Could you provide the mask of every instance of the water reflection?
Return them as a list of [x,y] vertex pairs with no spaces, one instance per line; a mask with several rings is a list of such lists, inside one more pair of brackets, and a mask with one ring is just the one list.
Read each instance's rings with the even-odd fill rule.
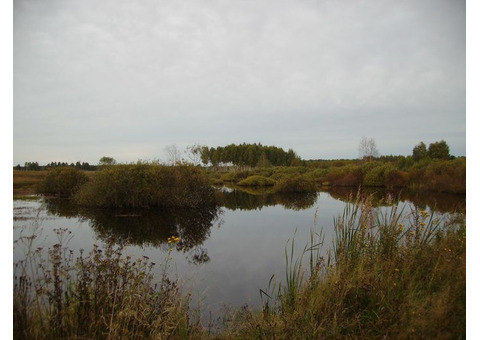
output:
[[291,194],[273,193],[271,190],[262,188],[247,188],[232,186],[225,186],[217,189],[217,201],[219,205],[233,211],[238,210],[259,210],[264,207],[280,205],[287,209],[297,210],[302,210],[310,208],[316,203],[318,197],[317,193],[297,193]]
[[[462,213],[466,213],[466,202],[465,195],[448,194],[423,191],[419,192],[397,189],[371,188],[363,188],[359,191],[361,195],[370,195],[373,199],[372,203],[376,206],[383,206],[393,204],[397,201],[410,202],[417,208],[424,210],[428,207],[434,211],[440,213],[452,213],[457,212]],[[353,201],[358,193],[358,189],[346,187],[337,187],[326,190],[333,198],[347,202]]]
[[210,260],[206,249],[202,248],[202,244],[210,235],[211,227],[215,224],[220,225],[222,210],[216,207],[207,207],[199,209],[163,209],[159,210],[131,209],[90,209],[76,206],[68,200],[58,199],[44,199],[44,207],[52,214],[64,217],[75,217],[83,220],[87,220],[98,238],[104,241],[112,239],[119,243],[127,245],[158,247],[168,242],[168,237],[177,236],[181,239],[176,245],[177,250],[189,253],[191,263],[203,263]]
[[[419,192],[397,189],[373,188],[336,187],[323,190],[333,198],[345,202],[352,202],[358,193],[364,196],[368,195],[372,197],[374,206],[383,206],[392,204],[398,201],[409,201],[415,206],[421,209],[428,207],[437,212],[442,213],[465,212],[466,206],[465,195],[460,195],[441,193],[423,191]],[[273,193],[270,189],[258,188],[247,188],[235,186],[225,186],[218,189],[217,198],[220,205],[231,210],[258,210],[269,206],[282,205],[285,209],[300,210],[308,209],[314,206],[317,201],[318,193],[303,193],[287,194]]]
[[[207,249],[203,245],[210,236],[212,226],[216,225],[220,226],[222,222],[223,207],[232,211],[260,210],[264,207],[268,207],[280,205],[286,209],[298,211],[311,208],[317,203],[319,195],[315,193],[297,194],[278,194],[265,190],[257,190],[234,187],[222,187],[217,189],[217,200],[219,207],[190,210],[182,209],[119,210],[105,209],[88,209],[76,206],[68,200],[56,199],[45,199],[44,204],[49,213],[63,217],[73,217],[88,221],[97,237],[104,241],[112,238],[126,245],[158,247],[167,244],[169,236],[177,236],[181,239],[176,245],[178,251],[184,252],[191,263],[198,264],[210,261]],[[465,212],[465,196],[402,191],[362,189],[361,195],[372,195],[374,205],[386,205],[397,200],[412,202],[414,206],[423,209],[429,207],[440,213]],[[335,188],[327,191],[332,198],[342,201],[352,201],[359,191],[352,188]]]

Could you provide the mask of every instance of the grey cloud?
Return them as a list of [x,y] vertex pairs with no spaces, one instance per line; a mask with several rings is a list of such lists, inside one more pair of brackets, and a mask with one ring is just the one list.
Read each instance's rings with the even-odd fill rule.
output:
[[[140,150],[138,158],[161,158],[163,146],[174,143],[185,144],[199,142],[216,146],[239,141],[268,143],[293,148],[304,158],[331,158],[356,157],[356,148],[362,134],[376,137],[381,151],[388,154],[410,149],[428,133],[430,139],[452,137],[451,150],[465,155],[465,3],[451,0],[431,1],[247,1],[235,2],[213,1],[101,1],[37,1],[19,0],[14,2],[14,163],[33,160],[45,161],[73,157],[93,162],[103,155],[102,146],[125,161],[135,160],[134,151]],[[54,145],[66,137],[69,141],[68,148]],[[398,136],[395,142],[382,136]]]

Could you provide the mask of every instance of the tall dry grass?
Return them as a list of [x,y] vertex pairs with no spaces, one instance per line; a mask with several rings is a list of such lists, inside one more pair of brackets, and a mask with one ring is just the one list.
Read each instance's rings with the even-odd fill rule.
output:
[[[446,219],[441,219],[431,212],[413,209],[408,211],[397,202],[382,210],[373,207],[369,198],[358,198],[356,202],[347,205],[343,214],[335,219],[335,235],[331,251],[322,256],[320,250],[323,245],[321,235],[312,234],[311,246],[305,247],[302,256],[296,261],[293,257],[293,241],[286,250],[286,279],[284,284],[277,284],[272,276],[267,289],[261,291],[263,310],[258,313],[246,308],[236,314],[225,333],[231,338],[288,339],[382,339],[386,338],[405,339],[461,339],[466,337],[466,243],[466,230],[464,216],[459,215]],[[305,263],[301,257],[310,257]]]
[[14,339],[151,339],[188,338],[197,333],[198,324],[190,320],[188,308],[189,298],[183,296],[176,281],[170,280],[165,266],[161,277],[155,279],[153,273],[154,264],[147,257],[135,259],[125,256],[122,245],[117,245],[112,239],[102,247],[96,245],[88,255],[82,252],[77,256],[67,247],[70,236],[69,230],[63,229],[56,230],[58,241],[54,246],[48,249],[35,248],[35,240],[38,235],[38,227],[35,232],[19,239],[16,246],[22,246],[25,250],[25,258],[14,265],[13,316]]

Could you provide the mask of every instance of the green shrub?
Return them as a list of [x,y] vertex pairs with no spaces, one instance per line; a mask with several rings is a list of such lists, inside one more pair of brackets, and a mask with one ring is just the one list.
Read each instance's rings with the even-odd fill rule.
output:
[[133,164],[129,165],[117,165],[104,168],[98,171],[93,178],[76,193],[75,200],[79,205],[101,207],[139,208],[160,207],[179,207],[192,208],[203,206],[215,205],[214,190],[211,186],[208,178],[201,168],[190,166],[163,166],[155,164]]
[[383,164],[380,163],[373,167],[369,168],[365,174],[363,181],[363,185],[366,186],[379,187],[386,186],[386,178],[394,179],[396,169],[391,163],[387,163]]
[[413,189],[431,190],[433,191],[455,193],[466,193],[466,158],[457,158],[453,160],[433,160],[425,159],[417,163],[408,170],[409,186]]
[[408,187],[409,177],[407,172],[396,169],[391,169],[384,174],[384,180],[385,186],[389,188],[400,187]]
[[273,190],[276,192],[290,193],[307,192],[317,192],[317,187],[315,181],[312,180],[303,176],[290,176],[292,177],[287,177],[281,180],[274,186]]
[[431,162],[426,168],[425,175],[428,180],[427,183],[427,189],[434,190],[441,192],[445,192],[462,193],[466,192],[466,160],[463,158],[458,158],[454,160],[444,160]]
[[74,195],[80,188],[83,185],[88,181],[88,177],[81,171],[74,168],[69,167],[67,168],[57,168],[49,170],[44,181],[39,184],[38,188],[38,192],[43,194],[47,194],[65,197],[70,197]]
[[276,182],[274,180],[267,177],[262,176],[258,175],[254,175],[246,178],[238,182],[237,185],[242,186],[271,186],[275,185]]
[[327,181],[334,186],[358,186],[362,184],[363,178],[363,168],[358,166],[352,165],[348,165],[340,168],[332,168],[330,172],[326,177]]

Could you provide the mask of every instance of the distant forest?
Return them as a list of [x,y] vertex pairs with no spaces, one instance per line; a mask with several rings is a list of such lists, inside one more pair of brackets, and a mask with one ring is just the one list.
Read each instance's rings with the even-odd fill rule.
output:
[[238,166],[260,167],[275,166],[296,166],[301,165],[301,159],[292,148],[287,151],[275,146],[264,146],[261,144],[248,144],[244,143],[238,145],[232,144],[222,147],[221,146],[214,148],[202,147],[200,150],[203,164],[210,164],[214,166],[230,164]]
[[91,165],[87,162],[81,162],[79,161],[75,163],[59,162],[51,162],[46,165],[41,165],[37,162],[25,162],[24,167],[19,164],[14,167],[15,170],[45,170],[53,168],[57,168],[70,167],[82,170],[97,170],[98,166],[94,165]]
[[[279,147],[263,145],[259,143],[230,144],[226,146],[211,147],[199,145],[188,146],[184,153],[189,161],[182,157],[174,145],[168,150],[171,164],[188,164],[210,166],[234,166],[239,167],[262,168],[273,166],[300,166],[319,167],[344,165],[354,160],[339,159],[335,160],[302,160],[292,148],[287,151]],[[424,160],[445,160],[456,158],[450,155],[448,144],[443,140],[432,143],[427,147],[423,141],[413,148],[411,156],[379,156],[374,139],[362,139],[359,148],[359,160],[370,161],[395,162],[401,168],[409,167],[414,163]],[[53,168],[70,167],[82,170],[97,170],[99,166],[117,164],[114,158],[103,156],[97,165],[92,165],[87,162],[68,163],[64,162],[51,162],[46,165],[40,165],[36,162],[26,162],[23,166],[19,164],[14,166],[14,170],[45,170]],[[175,152],[175,156],[170,155]]]

